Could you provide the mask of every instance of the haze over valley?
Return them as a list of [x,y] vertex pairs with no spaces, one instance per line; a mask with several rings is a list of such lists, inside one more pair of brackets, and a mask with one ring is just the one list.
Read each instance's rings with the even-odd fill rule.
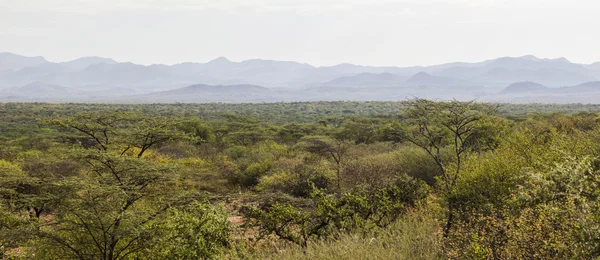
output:
[[264,102],[342,100],[377,100],[394,101],[415,97],[446,100],[450,99],[521,103],[600,103],[600,63],[578,64],[563,58],[553,59],[539,58],[531,55],[518,57],[504,57],[472,63],[458,62],[429,66],[397,67],[381,67],[346,64],[319,67],[299,62],[255,59],[237,62],[220,57],[205,63],[188,62],[172,65],[157,64],[148,66],[125,62],[118,62],[110,58],[86,57],[67,62],[53,62],[41,57],[31,57],[5,52],[0,54],[0,102],[16,101],[142,103],[187,102]]

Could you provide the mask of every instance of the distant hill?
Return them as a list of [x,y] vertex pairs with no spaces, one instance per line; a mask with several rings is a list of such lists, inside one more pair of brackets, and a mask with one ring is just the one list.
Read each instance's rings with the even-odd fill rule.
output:
[[222,102],[245,101],[268,101],[274,93],[270,90],[261,86],[253,85],[212,85],[198,84],[190,86],[167,91],[158,92],[137,96],[137,98],[162,102]]
[[166,95],[196,95],[219,94],[233,94],[237,95],[242,94],[248,94],[267,93],[271,91],[266,88],[260,86],[252,85],[210,85],[198,84],[190,86],[173,90],[161,92],[159,93]]
[[564,93],[580,93],[595,92],[599,92],[600,94],[600,81],[594,81],[592,82],[588,82],[573,86],[560,88],[560,91]]
[[[576,64],[564,58],[546,59],[530,55],[518,57],[503,57],[477,62],[454,62],[430,66],[397,67],[389,66],[364,66],[347,63],[320,67],[300,62],[254,59],[243,61],[231,61],[223,56],[204,63],[196,62],[187,62],[174,65],[142,65],[129,62],[118,62],[110,58],[86,57],[67,62],[50,62],[41,57],[29,57],[8,53],[0,53],[0,89],[8,89],[37,82],[60,86],[68,86],[76,90],[78,98],[86,95],[97,96],[123,97],[127,100],[132,94],[139,98],[148,93],[159,93],[171,96],[175,99],[188,98],[171,90],[200,83],[206,86],[201,88],[201,94],[193,94],[192,100],[227,100],[232,102],[254,100],[275,100],[296,101],[317,99],[330,100],[386,100],[397,97],[429,97],[441,99],[463,98],[476,98],[499,92],[516,82],[533,82],[548,87],[551,95],[565,95],[570,92],[591,91],[589,87],[576,85],[600,80],[600,63],[588,64]],[[522,83],[505,90],[509,93],[526,94],[537,88],[533,85]],[[262,86],[266,89],[244,87],[238,88],[230,86]],[[112,91],[115,89],[128,89],[131,91]],[[563,86],[574,86],[562,90]],[[528,92],[514,92],[522,90]]]
[[494,68],[501,67],[510,68],[514,70],[535,70],[553,68],[551,69],[564,70],[575,71],[583,69],[583,65],[572,63],[564,57],[553,59],[543,59],[536,57],[532,55],[528,55],[520,57],[504,57],[492,60],[482,62],[483,67]]
[[590,64],[586,66],[588,68],[593,70],[600,71],[600,62],[596,62],[591,64]]
[[43,93],[64,93],[69,92],[69,89],[63,86],[51,84],[47,84],[39,82],[35,82],[20,87],[14,88],[13,91],[19,93],[26,93],[30,94]]
[[[102,84],[115,86],[134,85],[142,90],[146,87],[169,89],[173,85],[190,85],[198,82],[210,85],[223,85],[246,84],[285,89],[304,89],[317,86],[354,86],[369,87],[390,85],[414,75],[407,83],[413,85],[436,85],[440,86],[463,85],[494,87],[502,87],[515,82],[530,81],[553,87],[577,84],[600,79],[600,71],[597,64],[584,65],[573,63],[564,58],[552,59],[541,59],[531,55],[519,57],[505,57],[473,63],[457,62],[431,66],[417,67],[387,67],[365,66],[346,63],[333,66],[316,67],[308,64],[291,61],[282,61],[255,59],[238,62],[229,60],[223,56],[205,63],[187,62],[170,66],[161,64],[146,66],[127,62],[119,63],[109,58],[87,57],[61,63],[51,63],[40,57],[27,57],[3,52],[0,61],[0,68],[6,68],[10,70],[0,70],[0,86],[20,85],[37,81],[48,82],[61,85],[76,86]],[[24,67],[36,71],[33,76],[30,72],[20,72]]]
[[468,81],[454,78],[450,77],[436,76],[431,75],[425,72],[419,72],[408,79],[405,83],[409,85],[418,86],[440,86],[444,87],[455,86],[469,86],[474,84]]
[[118,63],[114,64],[98,63],[89,66],[77,73],[75,79],[81,82],[85,82],[89,84],[128,84],[143,83],[150,84],[158,80],[167,80],[171,79],[169,69],[169,67],[164,65],[155,65],[147,66],[130,63]]
[[569,70],[554,68],[528,69],[513,69],[509,67],[498,67],[490,70],[481,76],[489,81],[501,83],[502,82],[529,81],[536,82],[543,84],[553,84],[554,86],[575,84],[581,82],[592,80],[594,77],[582,71],[574,70]]
[[517,82],[510,85],[501,91],[502,94],[518,94],[527,93],[544,92],[550,90],[549,88],[541,84],[534,82],[524,81],[526,82]]
[[592,69],[587,65],[573,63],[564,58],[550,59],[543,59],[530,55],[519,57],[505,57],[474,63],[454,63],[438,65],[429,67],[430,71],[437,75],[453,77],[465,79],[478,84],[490,87],[498,87],[507,85],[516,82],[528,81],[535,82],[548,86],[557,87],[576,84],[587,81],[595,80],[600,75],[600,71],[596,71]]
[[27,57],[10,53],[4,52],[0,54],[0,71],[7,70],[16,71],[26,67],[41,65],[49,62],[42,57]]
[[383,86],[396,85],[403,82],[406,78],[395,74],[389,73],[382,73],[378,74],[365,72],[356,75],[337,78],[322,84],[325,86]]
[[39,82],[35,82],[19,87],[11,88],[0,91],[0,100],[4,99],[8,100],[21,101],[46,101],[55,100],[58,98],[73,97],[73,90],[63,86]]
[[67,62],[60,63],[63,65],[69,68],[76,70],[82,70],[92,65],[99,64],[107,64],[111,65],[119,63],[114,60],[109,58],[93,57],[85,57],[77,59]]

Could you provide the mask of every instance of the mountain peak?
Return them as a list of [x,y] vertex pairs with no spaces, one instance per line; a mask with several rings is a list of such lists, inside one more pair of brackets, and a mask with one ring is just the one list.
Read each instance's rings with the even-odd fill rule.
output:
[[228,63],[232,62],[225,57],[221,56],[222,57],[219,57],[208,62],[210,64],[218,64]]
[[116,63],[118,62],[110,58],[106,58],[95,56],[89,56],[87,57],[82,57],[71,61],[69,62],[82,61],[101,61],[107,63]]
[[421,71],[422,72],[419,72],[413,75],[410,79],[414,79],[427,78],[431,77],[431,75],[425,72]]
[[559,62],[570,63],[570,61],[564,57],[560,57],[552,60]]
[[5,52],[0,52],[0,57],[10,57],[15,56],[19,56],[21,55],[13,54],[15,53]]
[[26,59],[37,60],[47,62],[47,61],[44,57],[40,56],[36,56],[30,57],[17,54],[8,52],[0,52],[0,58],[7,59]]
[[9,70],[16,71],[22,69],[26,67],[36,66],[48,63],[46,59],[40,56],[34,57],[29,57],[16,54],[7,52],[2,52],[0,55],[0,71],[5,70]]
[[521,82],[516,82],[511,84],[501,91],[501,93],[506,94],[514,94],[532,92],[540,92],[547,91],[548,87],[538,83],[529,81],[523,81]]
[[104,64],[110,65],[117,64],[118,62],[112,59],[92,56],[93,57],[85,57],[79,58],[71,61],[60,63],[72,69],[82,70],[88,67],[93,65]]
[[533,61],[537,61],[541,59],[533,55],[526,55],[524,56],[519,57],[517,58],[524,59]]
[[422,71],[407,79],[406,83],[411,84],[417,85],[438,86],[472,86],[473,84],[468,81],[462,79],[449,77],[432,75]]

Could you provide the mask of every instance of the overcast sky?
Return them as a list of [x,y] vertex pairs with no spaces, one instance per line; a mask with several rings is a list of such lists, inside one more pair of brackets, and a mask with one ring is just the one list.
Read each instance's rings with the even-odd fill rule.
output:
[[12,52],[29,56],[43,56],[52,61],[64,61],[84,56],[100,56],[144,64],[160,63],[171,64],[188,61],[203,62],[222,56],[237,61],[255,58],[298,61],[320,66],[344,63],[403,66],[436,64],[454,61],[477,61],[504,56],[518,56],[530,54],[545,58],[565,57],[574,62],[585,63],[600,61],[600,0],[340,0],[0,0],[0,51]]

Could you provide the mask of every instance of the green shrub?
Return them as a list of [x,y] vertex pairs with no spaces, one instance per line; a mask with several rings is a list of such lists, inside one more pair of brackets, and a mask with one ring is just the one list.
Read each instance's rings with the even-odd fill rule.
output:
[[[421,149],[415,148],[417,147],[402,147],[398,152],[397,164],[399,165],[401,171],[406,174],[412,177],[423,180],[430,185],[434,185],[436,182],[436,177],[441,175],[442,173],[439,167],[431,157],[431,156]],[[446,153],[442,155],[447,156]]]
[[320,189],[328,189],[332,182],[329,174],[325,173],[323,169],[308,165],[299,165],[289,171],[283,171],[267,176],[262,177],[258,186],[257,189],[263,191],[278,191],[301,197],[309,197],[311,193],[315,188]]
[[321,190],[317,189],[312,193],[313,207],[307,210],[299,208],[287,203],[277,203],[260,207],[246,207],[244,211],[247,219],[253,219],[247,224],[257,226],[259,230],[258,240],[273,234],[282,239],[304,246],[313,238],[326,237],[341,231],[348,232],[354,230],[367,230],[373,227],[384,227],[392,223],[408,209],[415,206],[417,202],[425,198],[427,194],[427,185],[421,181],[407,176],[402,176],[390,185],[371,190],[357,190],[337,195],[325,193]]
[[138,258],[154,259],[215,259],[225,249],[230,246],[230,228],[227,216],[209,204],[195,202],[183,208],[172,208],[162,221],[157,222],[151,230],[151,235],[150,242],[154,245]]
[[[428,209],[419,208],[413,211],[412,210],[384,229],[377,229],[365,232],[338,233],[335,239],[325,239],[310,241],[305,248],[295,245],[282,245],[272,249],[267,248],[239,258],[244,259],[279,259],[283,260],[292,259],[342,259],[346,260],[357,259],[379,259],[383,260],[392,259],[421,259],[426,260],[447,259],[442,251],[443,239],[440,231],[441,227],[438,216]],[[237,257],[230,257],[237,260]]]
[[272,167],[272,163],[268,161],[264,161],[262,162],[258,162],[250,164],[246,169],[246,170],[239,174],[238,179],[239,183],[244,187],[252,187],[258,184],[261,177],[266,175],[270,171]]

